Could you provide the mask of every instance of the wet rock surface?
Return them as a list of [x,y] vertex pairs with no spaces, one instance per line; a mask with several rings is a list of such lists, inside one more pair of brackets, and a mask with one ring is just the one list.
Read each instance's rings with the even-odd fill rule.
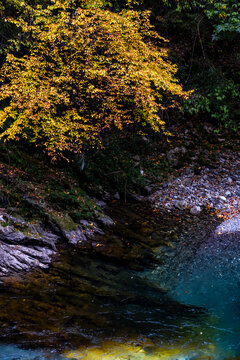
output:
[[28,271],[28,270],[36,267],[47,268],[56,252],[49,249],[43,248],[36,246],[34,248],[30,248],[26,246],[17,245],[10,245],[0,242],[0,276],[8,276],[14,272]]
[[[104,233],[96,223],[84,220],[72,230],[66,229],[58,220],[58,222],[47,214],[45,222],[41,221],[28,222],[21,218],[15,217],[4,212],[1,216],[0,231],[0,275],[1,281],[14,274],[24,272],[38,268],[46,269],[54,259],[58,256],[60,246],[67,245],[93,249],[96,244],[93,240],[96,235],[103,235]],[[109,217],[105,217],[109,228],[114,223]],[[38,206],[35,200],[34,206]]]
[[[43,228],[42,224],[29,225],[25,222],[19,219],[19,224],[25,229],[23,230],[18,229],[12,225],[0,225],[0,277],[8,276],[16,272],[26,271],[36,267],[47,268],[53,258],[57,253],[56,245],[59,241],[59,237],[48,230]],[[8,221],[16,224],[18,219],[9,217],[7,217]]]

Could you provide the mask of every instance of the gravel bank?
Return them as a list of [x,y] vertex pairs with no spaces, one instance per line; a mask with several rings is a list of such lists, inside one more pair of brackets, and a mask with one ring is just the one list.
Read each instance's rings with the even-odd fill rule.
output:
[[180,169],[177,176],[171,176],[167,182],[163,183],[155,193],[149,197],[156,211],[160,211],[165,208],[169,212],[174,211],[175,208],[182,210],[188,209],[194,215],[198,215],[204,207],[212,208],[217,213],[219,217],[230,218],[240,214],[240,152],[233,152],[229,150],[227,151],[216,151],[216,161],[214,167],[200,166],[197,169],[198,175],[196,172],[196,163]]

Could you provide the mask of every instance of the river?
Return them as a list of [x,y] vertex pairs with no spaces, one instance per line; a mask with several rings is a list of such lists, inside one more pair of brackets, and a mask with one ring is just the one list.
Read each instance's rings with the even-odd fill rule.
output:
[[116,222],[114,229],[106,232],[105,236],[96,239],[99,243],[97,251],[62,248],[59,256],[46,272],[39,270],[31,273],[11,278],[1,287],[0,300],[0,319],[1,331],[0,360],[47,360],[74,359],[91,360],[208,360],[236,359],[240,354],[240,339],[239,275],[238,246],[217,246],[207,240],[219,221],[207,213],[199,217],[189,216],[182,219],[181,214],[154,216],[150,208],[140,204],[117,204],[111,206],[108,213]]

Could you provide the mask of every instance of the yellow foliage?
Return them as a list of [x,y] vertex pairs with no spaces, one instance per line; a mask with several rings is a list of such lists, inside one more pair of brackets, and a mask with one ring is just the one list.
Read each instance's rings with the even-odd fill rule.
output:
[[[174,78],[177,68],[167,60],[166,40],[159,36],[150,25],[148,12],[139,13],[131,10],[117,14],[91,6],[87,9],[76,8],[72,17],[66,10],[68,2],[55,0],[49,8],[36,10],[34,25],[31,25],[31,30],[34,34],[34,42],[30,53],[21,59],[9,54],[1,70],[0,100],[7,104],[0,113],[0,138],[5,140],[24,138],[31,142],[44,147],[52,157],[61,156],[65,150],[80,152],[84,142],[100,143],[102,134],[115,128],[141,132],[148,127],[158,131],[165,128],[160,116],[161,112],[169,106],[178,106],[178,98],[188,96]],[[53,16],[52,10],[60,9],[57,16]],[[164,95],[164,107],[162,103]],[[88,2],[93,5],[94,1]]]

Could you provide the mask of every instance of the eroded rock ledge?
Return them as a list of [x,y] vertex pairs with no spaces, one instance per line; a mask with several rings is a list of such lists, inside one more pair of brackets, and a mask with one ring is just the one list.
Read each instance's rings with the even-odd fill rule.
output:
[[[0,225],[0,276],[8,276],[15,272],[26,271],[34,267],[46,268],[53,257],[57,252],[56,245],[59,241],[59,237],[48,230],[44,229],[41,224],[32,225],[28,224],[23,220],[8,216],[10,217],[6,217],[6,224],[2,220],[3,225]],[[24,231],[19,231],[18,226],[24,227]],[[8,223],[12,225],[5,225]]]
[[60,220],[56,217],[46,213],[46,221],[40,221],[28,222],[23,219],[15,217],[8,214],[2,214],[0,220],[0,281],[7,277],[20,272],[25,272],[35,268],[41,268],[46,269],[52,261],[58,254],[58,246],[65,244],[85,248],[94,248],[98,243],[93,241],[95,236],[105,234],[102,229],[114,225],[113,220],[104,214],[100,214],[95,222],[90,222],[86,220],[81,220],[79,225],[72,222],[69,227],[69,219],[63,214]]

